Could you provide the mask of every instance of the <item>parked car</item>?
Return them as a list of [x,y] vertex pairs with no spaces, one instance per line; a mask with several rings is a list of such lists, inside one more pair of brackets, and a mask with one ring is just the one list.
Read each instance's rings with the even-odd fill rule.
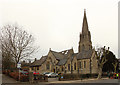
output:
[[44,72],[43,75],[49,74],[51,72]]
[[33,72],[34,75],[39,74],[39,72]]
[[51,72],[47,74],[44,74],[50,78],[51,76],[51,78],[58,77],[58,74],[56,73]]

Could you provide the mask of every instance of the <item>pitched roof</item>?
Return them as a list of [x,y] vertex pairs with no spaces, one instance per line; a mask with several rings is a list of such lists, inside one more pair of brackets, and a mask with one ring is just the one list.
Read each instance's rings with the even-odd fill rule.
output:
[[66,56],[59,52],[51,51],[52,53],[56,58],[58,60],[64,59]]
[[[58,61],[57,65],[62,65],[66,64],[66,63],[68,59],[68,54],[75,53],[73,51],[73,47],[72,49],[66,50],[59,52],[52,51],[50,50],[54,56],[55,56]],[[70,57],[72,57],[71,55]]]
[[64,59],[62,59],[56,64],[60,66],[66,64],[66,63],[68,59],[66,58]]
[[30,63],[23,63],[21,64],[22,68],[24,66],[30,66],[32,64]]
[[[64,65],[65,65],[68,59],[68,57],[65,58],[60,60],[57,65],[61,65],[59,66]],[[71,55],[70,58],[71,62],[73,60],[74,56],[75,56],[79,53],[75,53]]]
[[78,53],[75,53],[70,56],[71,58],[72,61],[75,55],[76,57]]
[[83,51],[77,54],[77,58],[78,60],[81,59],[90,59],[92,55],[93,51],[91,50],[87,50],[89,51]]
[[38,66],[42,65],[45,61],[47,57],[48,56],[42,56],[40,60],[37,60],[32,63],[31,66]]

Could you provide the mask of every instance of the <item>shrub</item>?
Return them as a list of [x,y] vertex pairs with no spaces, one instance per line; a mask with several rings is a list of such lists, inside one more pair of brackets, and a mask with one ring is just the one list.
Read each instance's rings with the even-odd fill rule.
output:
[[10,74],[10,78],[11,76],[13,79],[14,73],[15,72],[11,72]]
[[19,73],[17,72],[11,72],[10,74],[10,78],[11,77],[18,81],[19,79]]
[[44,77],[46,76],[39,74],[41,75],[37,75],[39,81],[40,80],[44,80]]
[[18,81],[19,79],[19,74],[20,73],[16,72],[15,73],[14,79]]
[[103,77],[107,77],[109,75],[107,73],[103,73],[102,76]]
[[74,79],[72,80],[76,79],[79,79],[84,78],[82,79],[89,78],[96,78],[97,76],[97,74],[64,74],[63,77],[65,79],[69,79],[67,80]]
[[20,75],[20,80],[21,82],[25,82],[29,81],[29,77],[26,75]]
[[1,71],[3,72],[1,73],[6,74],[6,71],[4,70]]
[[79,75],[78,77],[78,74],[64,74],[63,77],[65,79],[78,79]]

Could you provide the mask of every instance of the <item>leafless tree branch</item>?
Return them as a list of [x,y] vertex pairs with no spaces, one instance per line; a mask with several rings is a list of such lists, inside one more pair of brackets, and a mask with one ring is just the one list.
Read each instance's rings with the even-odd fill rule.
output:
[[10,54],[9,56],[11,56],[15,62],[17,64],[20,60],[28,57],[36,51],[36,47],[35,49],[33,46],[34,39],[32,35],[27,33],[27,32],[22,30],[19,26],[13,25],[7,25],[3,27],[1,31],[0,40],[2,48],[1,51],[2,49],[2,53],[6,54],[3,56],[7,56],[5,55]]

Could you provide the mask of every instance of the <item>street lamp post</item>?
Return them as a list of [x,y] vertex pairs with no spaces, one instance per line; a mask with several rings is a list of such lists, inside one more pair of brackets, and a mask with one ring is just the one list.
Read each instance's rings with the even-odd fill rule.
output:
[[19,70],[19,82],[20,80],[20,71],[21,65],[20,61],[17,65],[17,67]]

